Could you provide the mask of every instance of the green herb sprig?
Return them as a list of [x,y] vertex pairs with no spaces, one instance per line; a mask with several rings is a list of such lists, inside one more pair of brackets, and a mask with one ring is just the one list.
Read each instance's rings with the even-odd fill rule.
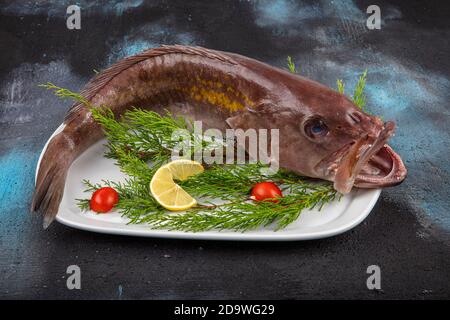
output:
[[[364,90],[366,84],[367,74],[367,68],[359,78],[354,90],[353,94],[350,98],[354,104],[362,110],[362,111],[367,112],[365,108],[366,102],[366,98]],[[291,73],[298,73],[296,66],[290,55],[288,56],[287,61],[288,68]],[[337,79],[336,83],[337,87],[339,93],[345,94],[345,85],[343,79]]]
[[341,94],[345,94],[345,85],[342,79],[337,79],[337,84],[338,92]]
[[[355,87],[353,94],[350,98],[354,104],[362,110],[362,111],[367,112],[366,107],[365,109],[366,101],[366,97],[364,91],[366,83],[367,75],[367,69],[366,69],[359,78]],[[337,85],[338,92],[342,94],[345,94],[345,85],[342,79],[337,79],[336,83]]]
[[287,58],[287,62],[288,68],[290,72],[296,74],[294,73],[299,73],[295,64],[291,56],[288,56]]
[[367,72],[367,68],[359,78],[354,90],[353,97],[352,95],[352,100],[361,110],[366,111],[365,109],[366,101],[366,97],[364,93],[364,89],[366,84]]

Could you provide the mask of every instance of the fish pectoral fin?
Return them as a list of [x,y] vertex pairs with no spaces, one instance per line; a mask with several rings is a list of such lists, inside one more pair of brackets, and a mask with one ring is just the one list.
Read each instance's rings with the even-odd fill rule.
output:
[[244,129],[247,127],[246,122],[248,122],[249,118],[249,116],[247,112],[245,110],[244,112],[240,112],[240,113],[232,117],[230,117],[225,120],[228,125],[233,129],[237,129],[239,128]]
[[275,112],[279,109],[277,105],[272,102],[273,101],[262,100],[257,104],[253,106],[247,106],[246,108],[250,113],[267,114],[271,114]]
[[[228,125],[234,130],[234,140],[235,144],[233,144],[236,149],[235,151],[238,155],[244,155],[247,160],[251,159],[256,160],[258,159],[257,149],[249,147],[246,137],[248,133],[248,129],[254,129],[258,127],[254,124],[255,120],[255,116],[247,110],[241,112],[238,114],[225,120]],[[249,135],[252,136],[252,134]]]
[[262,116],[266,116],[272,114],[276,112],[278,108],[275,104],[269,101],[264,101],[264,100],[252,107],[247,106],[245,110],[239,112],[235,115],[226,119],[227,124],[232,128],[236,129],[240,128],[245,130],[249,128],[256,128],[252,125],[251,121],[255,121],[255,117]]

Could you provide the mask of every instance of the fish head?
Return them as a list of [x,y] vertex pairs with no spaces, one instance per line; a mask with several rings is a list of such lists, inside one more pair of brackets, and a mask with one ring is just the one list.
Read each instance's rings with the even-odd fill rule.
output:
[[379,118],[365,113],[346,97],[330,89],[320,88],[316,90],[308,90],[315,93],[305,97],[304,90],[298,95],[292,94],[292,91],[283,94],[284,99],[272,99],[255,108],[228,120],[231,127],[263,129],[279,129],[279,163],[281,167],[305,176],[323,179],[334,182],[334,188],[341,193],[349,193],[353,186],[367,188],[376,188],[396,185],[403,181],[406,176],[406,169],[400,157],[385,143],[394,133],[395,125],[392,121],[384,122]]
[[[377,188],[391,186],[401,183],[405,179],[407,171],[400,157],[387,143],[388,139],[393,136],[395,129],[395,123],[391,121],[384,122],[378,117],[365,113],[346,97],[336,92],[330,90],[311,98],[305,100],[304,95],[294,107],[291,121],[297,121],[299,125],[294,137],[286,139],[288,144],[297,140],[296,147],[307,153],[300,157],[302,163],[294,164],[294,155],[289,155],[286,160],[294,171],[303,172],[310,176],[333,181],[335,189],[342,193],[349,193],[353,186],[367,188]],[[282,158],[280,150],[280,163]]]
[[394,135],[396,124],[391,121],[384,122],[378,117],[365,113],[344,95],[333,92],[313,103],[307,109],[300,106],[299,110],[303,110],[299,131],[297,135],[307,151],[310,155],[311,160],[306,162],[307,166],[300,169],[306,171],[308,175],[332,181],[336,190],[342,193],[349,193],[353,186],[367,188],[377,188],[397,185],[405,179],[407,171],[400,157],[386,142]]

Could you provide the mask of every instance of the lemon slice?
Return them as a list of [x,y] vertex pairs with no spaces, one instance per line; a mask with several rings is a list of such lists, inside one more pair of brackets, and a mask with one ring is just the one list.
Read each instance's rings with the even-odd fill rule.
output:
[[159,168],[154,175],[150,183],[150,189],[151,193],[158,203],[167,209],[173,211],[180,211],[188,209],[197,204],[196,200],[192,197],[173,180],[185,180],[191,176],[195,175],[204,171],[203,167],[199,162],[184,159],[180,159],[171,162]]

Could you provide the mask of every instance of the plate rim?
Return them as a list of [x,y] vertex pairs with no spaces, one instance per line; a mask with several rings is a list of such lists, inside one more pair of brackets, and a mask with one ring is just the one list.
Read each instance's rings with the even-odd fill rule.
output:
[[[76,229],[93,232],[107,234],[141,237],[156,238],[178,239],[201,240],[238,241],[299,241],[328,238],[344,233],[352,229],[361,223],[368,216],[379,199],[382,189],[378,188],[376,189],[364,189],[364,192],[369,193],[370,197],[370,201],[356,218],[341,226],[333,229],[312,232],[287,234],[277,233],[274,230],[274,235],[261,234],[255,233],[236,232],[225,230],[226,234],[219,230],[215,230],[203,232],[188,232],[150,229],[134,229],[115,227],[109,227],[105,226],[101,227],[86,223],[81,223],[67,217],[59,211],[55,219],[62,224]],[[44,153],[51,139],[63,129],[65,125],[63,122],[53,133],[46,142],[41,152],[36,166],[35,181],[36,181],[38,170]]]

